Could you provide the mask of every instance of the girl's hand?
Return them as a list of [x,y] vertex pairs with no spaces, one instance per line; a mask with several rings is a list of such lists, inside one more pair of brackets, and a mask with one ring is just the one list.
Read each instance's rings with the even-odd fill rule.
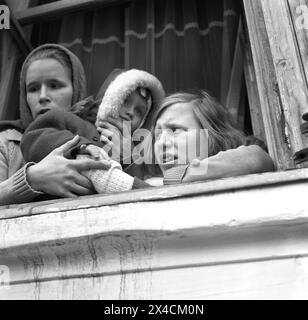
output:
[[91,181],[82,174],[83,171],[94,169],[110,169],[110,162],[105,160],[98,161],[91,159],[81,159],[73,160],[64,158],[64,153],[71,148],[76,146],[80,139],[77,135],[76,137],[54,150],[37,164],[28,167],[27,172],[27,181],[34,190],[61,197],[75,197],[85,195],[94,194],[95,192],[93,187]]
[[109,155],[113,160],[120,162],[122,158],[122,154],[123,150],[122,146],[123,144],[123,138],[122,134],[123,130],[123,126],[122,121],[112,118],[108,118],[108,121],[100,121],[97,129],[100,133],[100,138],[101,142],[105,144],[104,149]]

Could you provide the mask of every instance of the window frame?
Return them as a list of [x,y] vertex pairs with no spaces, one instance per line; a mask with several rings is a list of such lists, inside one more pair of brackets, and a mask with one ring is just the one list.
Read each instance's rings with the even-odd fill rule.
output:
[[[293,136],[292,141],[285,141],[284,130],[281,126],[281,119],[276,119],[277,109],[286,119],[285,111],[294,108],[294,102],[281,97],[281,93],[292,85],[288,81],[284,83],[283,75],[279,74],[274,64],[276,58],[274,50],[274,45],[268,34],[268,27],[274,23],[265,17],[266,13],[271,12],[275,6],[270,7],[265,0],[243,0],[245,17],[244,23],[244,27],[241,31],[242,47],[244,51],[244,71],[253,125],[254,133],[259,138],[266,139],[270,154],[273,159],[278,170],[307,167],[307,164],[295,166],[292,158],[299,145],[295,143],[296,137],[302,142],[303,137],[298,134]],[[15,15],[17,23],[21,23],[23,26],[60,15],[94,8],[94,7],[110,5],[121,2],[121,0],[110,0],[98,1],[94,0],[78,1],[72,2],[68,0],[62,0],[53,3],[37,6],[23,10],[13,12],[12,16]],[[183,188],[176,189],[170,188],[167,193],[171,199],[173,192],[178,193],[182,196],[186,196],[185,189],[188,186],[183,184]],[[292,121],[299,126],[301,121],[289,114],[288,121]],[[284,0],[284,5],[279,7],[282,12],[286,2],[291,0]],[[293,53],[297,50],[295,41],[293,43]],[[198,186],[193,184],[196,189],[192,192],[198,193]],[[201,189],[206,193],[207,182],[199,182],[205,184],[205,190]],[[284,19],[288,18],[288,12],[284,12]],[[148,198],[152,191],[145,191]],[[293,30],[287,30],[289,37]],[[302,82],[301,86],[304,86],[303,78],[299,78]],[[138,201],[136,197],[132,197],[132,201]],[[217,187],[221,184],[217,179]],[[278,82],[278,76],[283,77]],[[130,199],[130,197],[122,196],[126,199]],[[294,54],[290,59],[295,59]],[[299,77],[303,77],[302,72]],[[215,181],[210,183],[215,185]],[[249,188],[249,183],[245,186]],[[250,175],[245,178],[251,178]]]

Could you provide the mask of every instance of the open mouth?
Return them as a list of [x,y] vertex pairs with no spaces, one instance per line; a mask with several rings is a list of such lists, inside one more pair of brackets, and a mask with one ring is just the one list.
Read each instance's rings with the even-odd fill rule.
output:
[[38,113],[38,115],[41,115],[45,113],[51,109],[49,108],[45,108],[41,109]]
[[169,163],[173,163],[177,160],[177,156],[176,156],[172,154],[163,154],[162,161],[162,163],[166,164]]

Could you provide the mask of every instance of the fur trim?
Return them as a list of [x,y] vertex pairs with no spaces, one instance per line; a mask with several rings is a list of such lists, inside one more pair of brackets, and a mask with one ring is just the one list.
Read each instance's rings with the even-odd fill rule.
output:
[[[141,70],[133,69],[129,70],[121,73],[111,82],[106,91],[99,108],[96,122],[96,126],[100,120],[105,120],[109,116],[117,118],[119,117],[119,112],[121,107],[129,95],[133,93],[138,87],[146,88],[150,90],[152,97],[152,108],[158,106],[165,95],[165,93],[160,81],[154,76],[147,72]],[[149,108],[140,126],[141,127],[145,120],[151,108]]]

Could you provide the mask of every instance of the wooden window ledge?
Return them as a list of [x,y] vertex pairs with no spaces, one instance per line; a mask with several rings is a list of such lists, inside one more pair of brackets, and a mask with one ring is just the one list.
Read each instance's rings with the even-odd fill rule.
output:
[[116,195],[82,197],[76,200],[61,200],[4,207],[0,208],[0,264],[8,267],[10,271],[10,286],[0,287],[0,298],[13,299],[212,299],[269,299],[308,298],[307,286],[308,282],[308,220],[307,185],[308,169],[261,174],[220,180],[130,192]]

